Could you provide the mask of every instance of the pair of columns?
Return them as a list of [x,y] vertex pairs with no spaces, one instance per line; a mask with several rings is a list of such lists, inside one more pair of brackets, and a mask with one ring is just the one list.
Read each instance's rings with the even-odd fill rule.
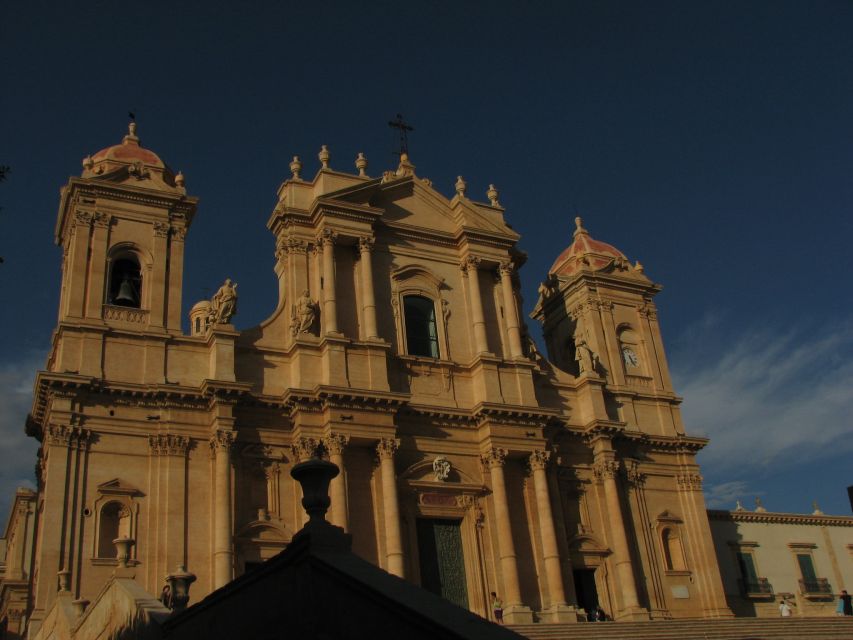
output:
[[[317,246],[322,249],[323,297],[324,325],[326,334],[339,334],[336,298],[336,278],[334,249],[338,233],[326,228],[317,239]],[[374,285],[371,255],[375,238],[368,236],[358,238],[359,251],[361,259],[362,291],[362,307],[366,339],[372,339],[378,338]]]
[[[474,333],[475,347],[478,353],[489,353],[486,326],[479,280],[479,269],[482,259],[475,256],[468,256],[461,264],[462,271],[467,277],[469,294],[471,302],[471,314]],[[510,260],[504,260],[499,266],[506,325],[509,339],[510,358],[517,359],[523,356],[519,321],[516,301],[514,295],[512,281],[513,266]]]
[[[550,499],[546,470],[550,452],[538,450],[530,454],[528,463],[533,479],[546,578],[550,599],[550,609],[553,615],[553,621],[558,621],[565,612],[567,619],[572,617],[566,599],[556,533]],[[494,448],[481,457],[490,474],[499,555],[503,579],[503,587],[508,617],[517,611],[526,609],[522,601],[519,583],[516,551],[512,535],[509,505],[506,489],[504,469],[507,453],[506,449]]]

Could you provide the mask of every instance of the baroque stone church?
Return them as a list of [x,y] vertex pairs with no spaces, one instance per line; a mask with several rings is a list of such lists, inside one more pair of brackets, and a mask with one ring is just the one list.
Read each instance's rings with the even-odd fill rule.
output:
[[[484,203],[471,199],[461,177],[450,200],[419,176],[405,153],[396,169],[371,177],[360,153],[353,173],[334,168],[324,146],[313,178],[295,157],[267,223],[275,241],[278,306],[259,326],[238,331],[230,321],[238,303],[238,289],[228,280],[212,299],[191,307],[188,332],[182,331],[182,279],[185,242],[190,242],[197,201],[157,154],[142,147],[133,123],[122,142],[83,159],[83,172],[62,188],[54,240],[63,250],[58,322],[45,369],[38,373],[27,433],[39,441],[29,596],[22,626],[35,638],[63,591],[79,601],[94,599],[120,562],[134,568],[137,582],[150,594],[159,595],[165,576],[181,565],[196,574],[195,601],[282,551],[303,524],[299,487],[287,471],[308,457],[327,457],[342,470],[332,483],[330,520],[351,534],[353,551],[373,564],[489,618],[493,591],[503,600],[506,622],[573,621],[600,606],[615,620],[729,616],[695,457],[707,440],[686,435],[670,377],[653,298],[662,289],[615,247],[593,239],[578,217],[573,238],[545,276],[531,318],[541,323],[548,357],[538,351],[522,316],[517,271],[526,261],[493,186]],[[127,558],[117,558],[115,540],[128,539]]]

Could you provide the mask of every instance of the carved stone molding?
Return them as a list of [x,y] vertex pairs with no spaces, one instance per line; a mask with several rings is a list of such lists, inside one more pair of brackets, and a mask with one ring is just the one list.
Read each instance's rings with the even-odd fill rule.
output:
[[400,440],[395,438],[383,438],[377,443],[376,450],[377,454],[380,460],[384,459],[393,458],[400,445]]
[[184,241],[186,236],[187,230],[185,226],[172,226],[172,236],[174,240]]
[[546,468],[551,456],[551,452],[544,450],[534,450],[530,455],[527,461],[528,466],[531,471],[538,470],[542,470]]
[[298,438],[297,438],[292,446],[292,452],[299,462],[303,462],[316,457],[318,448],[320,443],[317,439],[303,436]]
[[153,455],[169,455],[186,456],[190,442],[188,437],[165,433],[163,434],[149,435],[149,449]]
[[620,463],[615,460],[601,460],[593,464],[593,472],[597,480],[611,479],[615,479],[620,467]]
[[271,481],[280,475],[281,470],[279,462],[274,462],[270,463],[266,461],[262,461],[262,472],[264,476],[267,481]]
[[457,504],[467,512],[471,512],[474,518],[474,523],[477,528],[482,528],[485,523],[485,516],[481,507],[478,499],[476,496],[468,494],[463,494],[456,497]]
[[508,453],[506,449],[500,448],[492,448],[489,452],[482,454],[481,459],[485,467],[489,469],[500,467],[504,465]]
[[65,446],[74,449],[87,449],[91,438],[91,430],[77,426],[61,425],[49,425],[45,431],[44,439],[46,444],[51,445]]
[[348,435],[337,433],[331,433],[323,439],[323,447],[331,454],[342,455],[350,440],[350,436]]
[[657,312],[655,306],[649,302],[645,302],[645,303],[637,307],[638,314],[642,317],[646,319],[653,320],[657,320]]
[[371,252],[373,249],[375,242],[375,238],[371,236],[363,236],[358,238],[358,242],[359,248],[360,253]]
[[703,479],[702,476],[696,473],[684,473],[678,475],[676,479],[679,486],[682,490],[689,491],[701,491]]
[[500,262],[498,269],[498,271],[501,276],[508,275],[512,275],[515,270],[515,267],[511,260],[505,259]]
[[211,436],[209,443],[210,443],[211,453],[214,454],[220,451],[227,453],[231,450],[235,439],[235,435],[233,431],[217,430],[214,435]]
[[168,237],[170,229],[170,225],[168,223],[158,222],[153,222],[153,229],[155,237]]

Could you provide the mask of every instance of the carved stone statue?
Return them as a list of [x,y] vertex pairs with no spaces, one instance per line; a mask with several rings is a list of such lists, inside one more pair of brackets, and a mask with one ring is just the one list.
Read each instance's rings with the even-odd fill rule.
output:
[[232,283],[231,279],[226,279],[224,283],[212,298],[209,314],[210,322],[218,324],[225,324],[229,323],[231,318],[237,313],[237,294],[236,289],[238,285]]
[[316,317],[316,305],[310,297],[308,290],[304,290],[302,295],[297,301],[294,307],[293,322],[293,331],[294,335],[301,333],[310,333]]
[[451,465],[448,459],[442,455],[433,460],[433,470],[436,480],[444,482],[448,479],[451,469]]
[[599,358],[589,345],[585,336],[580,332],[575,333],[575,359],[579,364],[579,373],[587,372],[595,374],[598,368]]

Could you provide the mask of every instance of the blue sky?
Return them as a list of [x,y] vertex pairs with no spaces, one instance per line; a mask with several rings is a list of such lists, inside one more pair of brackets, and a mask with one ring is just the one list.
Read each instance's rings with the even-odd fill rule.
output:
[[0,519],[14,486],[32,477],[35,445],[22,435],[34,371],[43,365],[56,317],[60,252],[51,242],[60,188],[86,155],[121,140],[130,110],[136,111],[142,142],[186,175],[189,192],[202,198],[198,217],[187,237],[184,306],[210,295],[227,275],[240,283],[239,329],[253,326],[271,313],[276,301],[272,237],[264,226],[293,155],[300,155],[310,176],[321,144],[329,145],[333,166],[352,170],[357,152],[365,152],[373,176],[394,165],[392,133],[385,123],[399,111],[416,126],[409,147],[418,172],[449,196],[457,175],[464,175],[471,197],[482,199],[493,182],[530,258],[521,273],[527,311],[552,260],[570,242],[574,216],[580,213],[593,237],[615,244],[665,288],[656,301],[688,431],[713,439],[701,459],[710,504],[727,507],[760,496],[769,510],[806,512],[814,499],[826,513],[850,513],[845,487],[853,483],[853,307],[850,241],[853,225],[853,3],[775,2],[501,2],[245,3],[5,3],[0,16],[0,45],[3,55],[0,107],[0,162],[13,168],[0,190],[0,286],[5,304],[0,305]]

